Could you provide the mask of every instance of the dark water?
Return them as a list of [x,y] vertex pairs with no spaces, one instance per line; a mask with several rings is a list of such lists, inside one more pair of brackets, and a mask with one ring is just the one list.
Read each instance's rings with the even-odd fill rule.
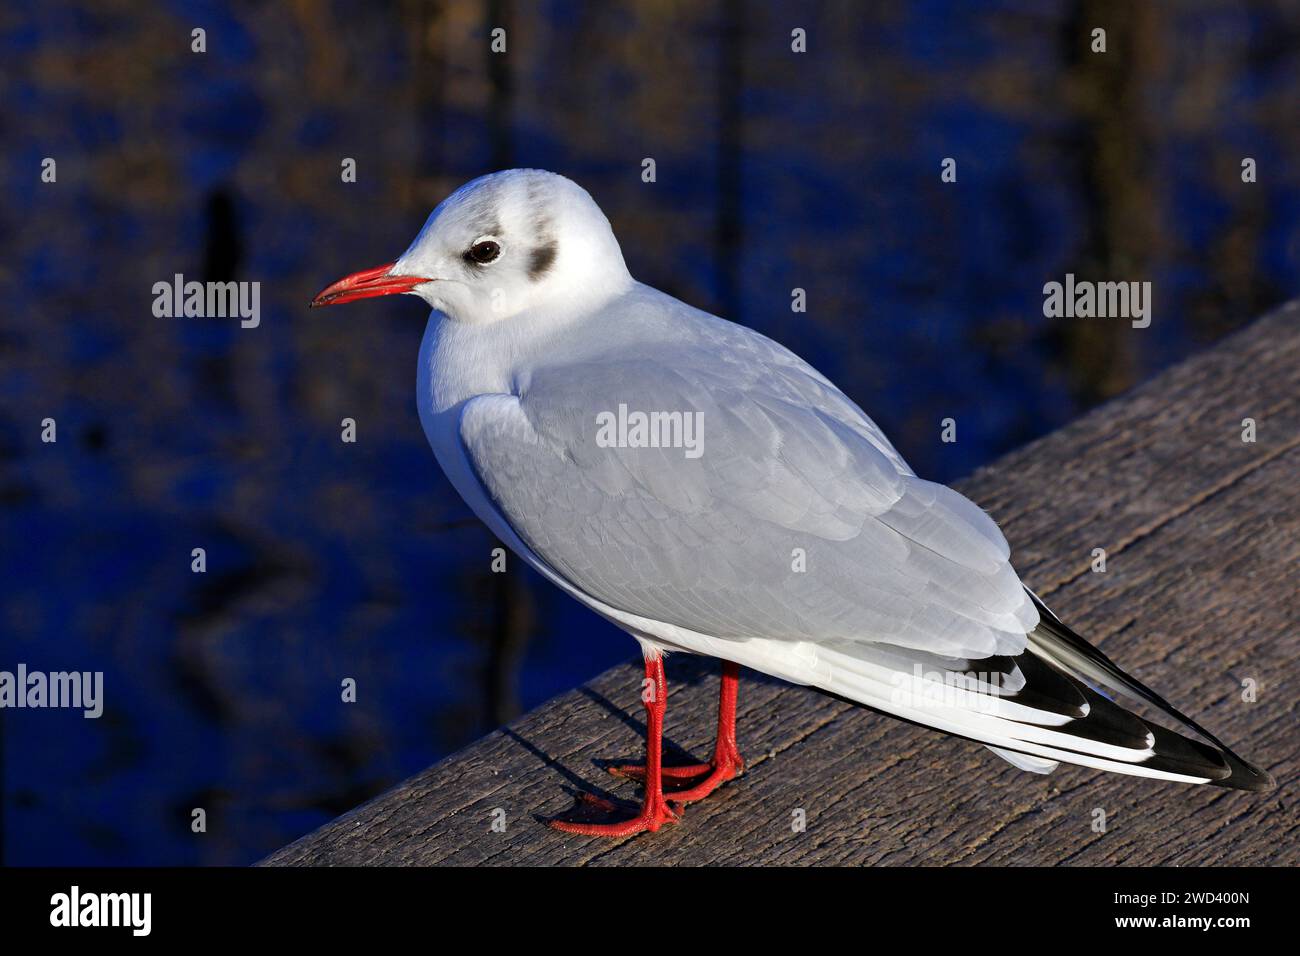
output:
[[[0,127],[5,195],[0,222],[0,669],[104,671],[105,712],[97,721],[71,711],[1,711],[5,863],[242,863],[252,861],[526,709],[635,653],[633,642],[520,569],[489,574],[491,540],[442,478],[414,414],[414,362],[427,311],[410,298],[309,314],[304,303],[329,280],[400,254],[437,200],[466,179],[505,165],[543,166],[580,180],[608,212],[636,277],[765,332],[809,358],[874,415],[921,474],[947,481],[1063,423],[1298,293],[1300,10],[1284,3],[827,3],[794,15],[777,3],[339,3],[322,5],[48,3],[0,11]],[[1070,271],[1082,278],[1153,282],[1153,323],[1044,319],[1042,285]],[[235,319],[155,319],[151,286],[175,275],[261,281],[261,326],[242,330]],[[488,54],[487,31],[506,24],[508,53]],[[1107,28],[1107,53],[1088,52],[1092,26]],[[956,419],[958,442],[939,442],[939,421]],[[790,52],[792,28],[807,30],[808,53]],[[42,158],[57,159],[57,183],[40,182]],[[940,182],[942,158],[957,159],[957,183]],[[1241,182],[1242,157],[1257,160],[1258,183]],[[339,441],[342,418],[357,420],[358,442]],[[207,29],[207,53],[189,52],[194,27]],[[339,181],[343,157],[357,160],[357,183]],[[793,287],[806,289],[808,312],[790,312]],[[190,572],[194,547],[207,549],[207,573]],[[194,807],[208,812],[207,833],[190,832]],[[44,418],[57,420],[58,442],[40,442]],[[357,703],[339,701],[344,678],[357,681]],[[657,182],[640,181],[643,158],[656,159]]]

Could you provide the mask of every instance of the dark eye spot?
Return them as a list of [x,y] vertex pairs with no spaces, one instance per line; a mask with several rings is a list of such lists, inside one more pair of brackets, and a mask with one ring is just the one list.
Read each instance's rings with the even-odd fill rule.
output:
[[481,265],[486,265],[499,257],[501,250],[499,243],[490,239],[482,239],[473,243],[465,255],[466,260]]
[[554,263],[557,251],[557,245],[553,240],[531,250],[528,273],[531,280],[535,281],[543,277],[550,269]]

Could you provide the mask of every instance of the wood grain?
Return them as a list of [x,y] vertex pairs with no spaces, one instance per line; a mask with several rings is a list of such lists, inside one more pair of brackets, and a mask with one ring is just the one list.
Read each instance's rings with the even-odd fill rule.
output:
[[[748,766],[744,776],[686,811],[682,824],[619,842],[551,832],[540,820],[565,811],[579,788],[633,803],[637,788],[602,772],[601,761],[641,755],[640,662],[630,662],[549,703],[267,858],[267,865],[954,864],[1118,865],[1295,864],[1300,858],[1294,799],[1299,756],[1297,665],[1300,648],[1300,304],[1293,303],[1138,389],[971,476],[958,487],[992,513],[1012,543],[1014,562],[1027,584],[1108,655],[1278,779],[1279,789],[1264,795],[1155,782],[1064,765],[1046,778],[1018,771],[982,748],[747,671],[742,676],[738,727]],[[718,678],[715,662],[680,655],[669,660],[668,762],[709,755]],[[1242,419],[1257,421],[1257,442],[1242,442]],[[1091,572],[1092,550],[1107,552],[1106,573]],[[505,832],[491,832],[492,813],[505,811]],[[796,809],[807,814],[804,833],[790,826]],[[1247,678],[1257,685],[1257,701],[1242,700]],[[1105,833],[1092,829],[1096,809],[1105,811]]]

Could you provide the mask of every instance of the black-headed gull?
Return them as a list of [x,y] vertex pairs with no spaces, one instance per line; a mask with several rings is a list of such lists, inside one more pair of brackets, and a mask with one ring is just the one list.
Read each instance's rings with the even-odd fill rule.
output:
[[[417,397],[420,419],[437,459],[458,492],[495,534],[550,581],[639,640],[646,664],[647,764],[615,770],[645,780],[644,803],[635,818],[613,823],[551,821],[556,828],[579,834],[624,836],[677,820],[676,805],[700,799],[742,770],[734,729],[738,666],[743,665],[981,743],[1022,769],[1046,774],[1061,761],[1128,774],[1249,790],[1269,789],[1272,777],[1241,759],[1067,628],[1017,579],[1002,532],[980,508],[949,488],[918,478],[871,419],[834,385],[794,354],[756,332],[694,308],[632,279],[607,219],[586,191],[564,177],[538,170],[509,170],[473,180],[437,206],[413,244],[396,262],[350,275],[320,292],[313,307],[399,292],[417,295],[433,308],[418,358]],[[661,657],[672,650],[711,655],[724,661],[717,744],[709,764],[664,769],[661,740],[667,693]],[[1172,731],[1114,702],[1118,697],[1145,706],[1199,740]]]

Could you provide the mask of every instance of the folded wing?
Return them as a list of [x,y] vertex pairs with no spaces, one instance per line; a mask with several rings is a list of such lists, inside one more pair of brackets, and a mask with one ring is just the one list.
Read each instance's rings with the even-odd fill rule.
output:
[[[754,375],[755,362],[691,366],[694,349],[549,368],[534,374],[520,395],[483,396],[468,403],[461,416],[464,453],[494,505],[538,559],[583,593],[622,611],[724,639],[880,643],[951,657],[979,657],[1022,652],[1038,616],[1009,562],[1007,543],[982,510],[952,490],[916,477],[865,415],[815,373],[783,356]],[[676,447],[629,447],[646,435],[602,433],[602,425],[639,412],[693,425],[694,447],[684,447],[682,428]]]

